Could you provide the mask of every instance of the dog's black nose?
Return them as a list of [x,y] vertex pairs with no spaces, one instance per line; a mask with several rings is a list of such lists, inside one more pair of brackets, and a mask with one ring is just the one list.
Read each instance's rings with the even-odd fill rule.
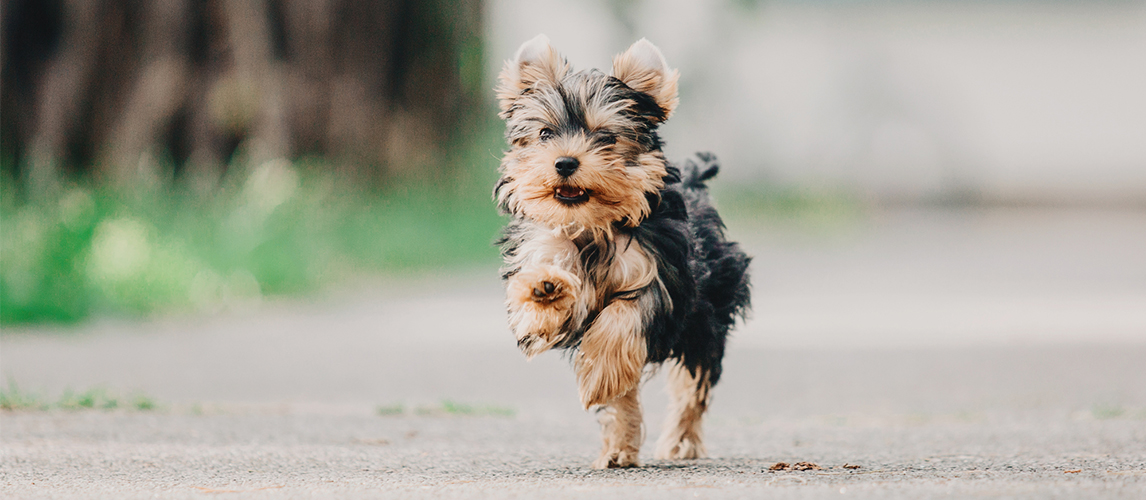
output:
[[567,177],[573,174],[577,169],[579,165],[579,160],[572,157],[563,156],[558,158],[555,163],[555,168],[558,174],[563,177]]

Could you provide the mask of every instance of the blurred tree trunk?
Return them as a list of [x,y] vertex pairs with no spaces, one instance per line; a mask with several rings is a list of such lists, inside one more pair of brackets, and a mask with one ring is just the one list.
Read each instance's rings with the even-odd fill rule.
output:
[[65,0],[57,8],[61,41],[43,73],[31,86],[34,90],[31,128],[27,143],[29,148],[24,179],[34,193],[54,188],[58,175],[58,165],[69,139],[80,125],[78,117],[83,103],[83,92],[88,85],[94,70],[97,43],[101,34],[101,25],[95,21],[101,6],[99,1],[77,0]]
[[106,145],[96,162],[97,174],[104,180],[120,185],[128,185],[156,174],[143,156],[155,154],[150,149],[158,146],[161,139],[159,132],[174,115],[178,109],[186,104],[186,90],[188,66],[184,51],[189,27],[183,23],[187,16],[188,0],[153,0],[143,6],[140,22],[141,34],[138,75],[129,85],[121,113],[111,118],[113,122]]
[[428,169],[433,176],[449,162],[435,161],[475,123],[474,114],[481,100],[480,1],[337,0],[0,0],[3,31],[0,52],[0,144],[5,165],[16,169],[31,191],[51,190],[61,173],[69,169],[89,174],[103,182],[126,187],[174,174],[204,188],[215,186],[229,165],[313,155],[324,156],[348,174],[369,182],[411,168]]

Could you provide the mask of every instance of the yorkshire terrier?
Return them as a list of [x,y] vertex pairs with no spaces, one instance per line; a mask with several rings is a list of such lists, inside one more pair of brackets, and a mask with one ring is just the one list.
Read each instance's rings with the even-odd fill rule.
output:
[[510,148],[502,160],[493,194],[501,211],[512,217],[500,240],[509,322],[519,347],[529,358],[552,348],[570,349],[584,408],[599,406],[604,446],[594,468],[635,467],[643,437],[639,387],[646,366],[668,365],[670,415],[657,446],[656,459],[693,459],[707,456],[701,433],[701,420],[720,375],[727,336],[737,317],[744,317],[750,305],[748,267],[750,258],[724,236],[724,225],[709,198],[705,184],[719,168],[713,155],[703,152],[677,166],[666,160],[657,129],[676,108],[678,72],[670,68],[659,49],[643,38],[614,58],[611,76],[596,70],[574,72],[543,34],[525,43],[500,73],[497,94]]

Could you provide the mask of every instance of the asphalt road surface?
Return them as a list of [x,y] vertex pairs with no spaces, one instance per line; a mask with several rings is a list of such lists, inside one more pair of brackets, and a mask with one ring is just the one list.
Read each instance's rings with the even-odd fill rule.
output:
[[[0,498],[931,498],[1146,498],[1146,213],[1031,210],[892,212],[842,220],[733,222],[730,230],[755,256],[755,317],[737,331],[706,427],[710,459],[670,463],[650,459],[666,403],[660,378],[652,376],[644,392],[647,437],[639,469],[596,471],[588,467],[600,447],[594,415],[580,409],[568,361],[554,353],[525,363],[504,327],[500,286],[492,269],[369,285],[332,294],[317,302],[276,301],[215,314],[136,321],[104,320],[74,328],[5,329],[0,340],[0,375],[29,392],[50,396],[99,386],[121,394],[145,393],[159,403],[158,409],[13,411],[0,413]],[[777,462],[818,464],[819,470],[770,470]]]

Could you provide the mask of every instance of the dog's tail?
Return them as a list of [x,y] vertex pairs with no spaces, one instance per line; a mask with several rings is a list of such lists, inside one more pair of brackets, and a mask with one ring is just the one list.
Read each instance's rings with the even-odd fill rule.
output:
[[705,182],[716,176],[719,171],[719,163],[715,155],[710,152],[696,152],[682,164],[681,173],[685,188],[702,189],[706,188]]

